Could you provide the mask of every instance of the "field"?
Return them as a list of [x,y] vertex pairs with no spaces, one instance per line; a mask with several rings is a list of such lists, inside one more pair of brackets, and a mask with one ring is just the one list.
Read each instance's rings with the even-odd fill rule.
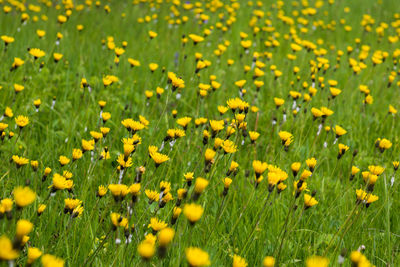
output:
[[400,58],[400,9],[396,0],[332,0],[272,1],[219,0],[195,1],[163,0],[103,1],[30,1],[0,0],[0,265],[17,266],[275,266],[400,266],[400,177],[396,171],[399,166],[399,131],[400,85],[398,65]]

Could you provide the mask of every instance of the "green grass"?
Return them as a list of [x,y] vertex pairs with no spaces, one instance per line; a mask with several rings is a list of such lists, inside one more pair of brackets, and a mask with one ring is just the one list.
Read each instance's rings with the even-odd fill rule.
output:
[[[211,1],[199,1],[204,14],[209,16],[207,23],[200,24],[193,10],[186,10],[179,6],[180,18],[187,16],[188,22],[170,26],[165,16],[170,16],[172,3],[168,1],[144,1],[138,4],[127,1],[102,1],[99,8],[86,6],[80,11],[73,9],[67,23],[59,25],[56,17],[67,12],[60,3],[60,9],[31,1],[42,8],[38,14],[28,9],[29,20],[21,25],[21,12],[13,8],[10,13],[0,13],[0,34],[14,37],[15,41],[6,47],[0,44],[0,114],[9,106],[15,115],[27,115],[31,121],[19,134],[13,118],[4,118],[2,122],[9,124],[4,133],[15,132],[15,136],[0,143],[0,199],[12,197],[13,188],[27,184],[38,194],[35,202],[21,211],[13,209],[13,220],[0,219],[0,234],[14,238],[16,219],[27,219],[34,223],[34,228],[16,263],[25,264],[27,247],[38,247],[44,252],[63,258],[67,266],[80,266],[84,263],[96,266],[128,266],[144,264],[137,252],[137,246],[151,230],[147,227],[153,216],[170,223],[172,211],[177,199],[177,189],[185,187],[184,172],[195,172],[194,177],[205,177],[211,182],[197,202],[204,207],[204,215],[192,228],[182,213],[174,226],[176,234],[163,260],[156,255],[147,264],[151,266],[186,266],[185,248],[193,245],[209,252],[211,266],[230,266],[233,254],[243,256],[250,266],[261,266],[264,256],[277,256],[283,232],[285,236],[279,258],[279,266],[304,266],[307,258],[313,255],[325,255],[335,267],[341,250],[347,249],[344,266],[350,265],[350,253],[365,245],[364,255],[376,266],[396,266],[400,265],[399,182],[391,161],[399,160],[398,115],[388,115],[389,103],[399,109],[398,78],[388,87],[389,74],[396,71],[393,54],[399,42],[389,43],[388,36],[398,36],[394,23],[399,10],[396,0],[338,1],[318,7],[315,15],[302,15],[303,5],[293,5],[288,1],[278,10],[276,1],[262,1],[261,7],[239,0],[240,8],[229,15],[228,8],[221,7],[215,12],[210,9]],[[117,158],[123,151],[122,138],[128,137],[128,132],[120,122],[128,117],[138,121],[140,114],[150,121],[149,127],[138,132],[142,140],[132,157],[133,166],[126,170],[122,183],[129,185],[135,182],[135,168],[147,164],[142,180],[141,194],[128,223],[135,225],[131,243],[125,244],[124,230],[111,231],[110,212],[119,212],[126,215],[130,197],[119,203],[115,202],[110,192],[101,199],[96,197],[98,186],[118,183]],[[211,137],[207,145],[203,145],[203,131],[209,124],[195,128],[194,119],[201,117],[232,122],[231,110],[220,116],[217,108],[231,98],[240,96],[234,82],[246,79],[244,100],[260,110],[255,113],[250,110],[246,117],[247,130],[260,132],[260,138],[253,144],[237,130],[230,138],[238,144],[238,152],[229,155],[220,150],[209,174],[204,173],[204,150],[213,146]],[[293,116],[290,89],[305,94],[312,83],[309,60],[318,60],[313,51],[301,50],[294,61],[287,59],[294,36],[289,34],[292,26],[296,30],[298,39],[311,41],[320,49],[325,49],[329,67],[325,72],[322,68],[315,76],[324,78],[325,89],[316,83],[317,92],[308,103],[297,99],[298,115]],[[296,161],[303,163],[300,172],[307,168],[305,160],[316,157],[317,165],[312,176],[307,181],[309,194],[315,190],[319,204],[303,212],[303,194],[296,201],[297,209],[292,212],[294,179],[289,166]],[[91,140],[90,131],[99,131],[99,100],[108,101],[103,111],[111,113],[111,119],[104,124],[111,129],[107,137],[97,143],[92,161],[89,151],[80,159],[63,167],[57,162],[60,154],[72,158],[72,149],[81,147],[81,139]],[[267,171],[256,190],[254,184],[253,160],[259,160],[278,166],[289,174],[286,190],[279,194],[274,190],[266,202],[268,191]],[[172,148],[167,142],[161,152],[171,158],[156,169],[148,154],[148,145],[161,147],[168,128],[181,128],[171,114],[175,108],[178,113],[177,118],[188,116],[192,118],[184,137],[177,140]],[[386,169],[379,177],[373,192],[379,200],[351,215],[356,203],[355,189],[366,187],[361,175],[371,165],[381,165]],[[313,120],[311,108],[328,107],[335,112],[325,120],[324,126],[341,125],[348,132],[334,144],[335,136],[332,131],[316,135],[321,119]],[[160,181],[170,181],[173,198],[163,209],[156,209],[157,203],[149,205],[144,189],[159,190]],[[49,197],[52,175],[65,170],[73,172],[74,192],[58,191],[54,197]],[[254,70],[244,73],[244,65],[252,66],[254,52],[273,54],[271,59],[262,56],[257,59],[265,64],[265,75],[256,79],[265,82],[258,93],[253,83]],[[81,217],[72,219],[63,212],[66,197],[80,198],[85,209]],[[364,62],[368,66],[356,75],[349,66],[349,57],[357,60],[362,44],[371,47]],[[240,164],[227,196],[222,196],[224,178],[232,160]],[[117,47],[121,47],[123,41],[129,42],[117,66],[114,62],[115,53],[101,43],[111,35]],[[199,83],[210,83],[209,75],[215,75],[221,87],[203,98],[199,97]],[[39,162],[39,168],[35,173],[29,165],[18,168],[10,159],[14,154]],[[185,81],[185,88],[178,93],[171,91],[167,76],[169,70]],[[190,39],[183,47],[181,40],[183,35],[199,34],[212,27],[211,34],[195,46]],[[295,138],[288,151],[284,151],[278,131],[289,131]],[[255,35],[249,22],[255,9],[263,10],[266,14],[255,23],[262,30]],[[375,147],[376,138],[387,138],[394,144],[382,154]],[[196,73],[196,51],[213,64]],[[359,90],[359,85],[368,85],[374,101],[371,105],[363,104],[364,96]],[[334,99],[330,99],[328,80],[336,80],[342,93]],[[365,32],[360,22],[366,13],[375,19],[370,32]],[[383,63],[373,66],[372,55],[379,50],[387,52],[388,56]],[[247,54],[240,43],[240,32],[245,32],[253,43]],[[37,61],[27,52],[27,48],[40,48],[47,54]],[[103,84],[102,77],[115,74],[120,80],[106,88]],[[26,63],[14,71],[9,71],[15,56],[22,58]],[[215,26],[219,22],[225,25],[230,15],[236,20],[225,32]],[[337,160],[339,142],[351,147],[341,159]],[[226,51],[218,58],[213,51],[226,41],[230,41]],[[97,160],[105,145],[109,148],[111,159]],[[274,34],[281,46],[273,48],[264,45]],[[282,22],[279,11],[294,19],[295,23],[291,26]],[[384,36],[379,39],[375,30],[382,23],[387,23]],[[352,164],[362,169],[353,180],[349,180]],[[265,19],[271,20],[274,31],[264,33]],[[285,105],[275,108],[273,97],[285,98]],[[81,78],[86,78],[93,91],[80,88]],[[44,167],[51,167],[53,173],[42,183]],[[131,68],[127,58],[138,59],[142,66]],[[14,82],[26,86],[22,92],[15,94],[13,87]],[[39,218],[36,213],[39,204],[46,204],[47,208]],[[273,64],[282,74],[277,80],[270,69]],[[350,216],[351,227],[336,234]],[[158,18],[139,24],[138,19],[154,15]],[[39,112],[35,111],[33,101],[40,98],[42,102]],[[153,73],[149,70],[148,63],[157,63],[160,67]],[[167,88],[158,100],[155,91],[157,87]],[[64,55],[57,64],[53,59],[54,51]],[[345,51],[335,70],[338,49]],[[144,90],[154,91],[154,96],[147,102]],[[36,34],[37,29],[46,30],[46,36],[40,39]],[[297,17],[307,18],[308,24],[300,26]],[[151,30],[159,35],[151,41],[147,33]],[[64,36],[56,46],[56,32],[61,32]],[[104,248],[97,239],[106,236]],[[112,11],[107,14],[103,9],[107,3]],[[323,25],[313,29],[313,23],[320,21]],[[294,65],[301,70],[296,76],[293,72]],[[81,32],[75,28],[80,23],[85,27]],[[391,175],[396,176],[394,185],[390,186]],[[352,46],[355,50],[348,55],[347,46]],[[352,27],[350,33],[344,30],[345,24]],[[234,59],[234,65],[228,66],[227,59]],[[314,7],[317,1],[309,0],[309,6]],[[217,137],[226,138],[225,129]],[[274,127],[271,122],[275,116],[278,122]],[[122,244],[115,244],[115,238],[122,239]],[[226,6],[232,6],[231,1],[222,1]],[[41,19],[42,14],[48,16],[47,22]],[[300,27],[308,29],[307,33],[300,32]],[[288,225],[285,233],[285,220],[288,215]],[[355,44],[355,38],[360,38],[361,44]],[[190,195],[183,203],[191,203]],[[57,101],[52,109],[53,96]],[[10,4],[3,1],[1,8]],[[225,19],[217,17],[223,12]],[[355,149],[359,153],[352,158]],[[287,115],[284,123],[283,110]]]

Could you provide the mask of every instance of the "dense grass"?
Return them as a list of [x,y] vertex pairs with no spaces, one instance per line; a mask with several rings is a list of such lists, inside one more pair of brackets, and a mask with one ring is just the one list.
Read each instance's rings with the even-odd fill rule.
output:
[[[0,174],[1,198],[12,197],[13,188],[26,184],[38,194],[35,202],[21,210],[13,209],[13,219],[0,219],[0,234],[13,238],[17,219],[26,219],[34,223],[34,228],[16,263],[25,264],[27,247],[38,247],[44,252],[63,258],[68,266],[92,265],[97,266],[128,266],[144,264],[137,251],[137,246],[151,230],[147,227],[152,216],[167,222],[177,232],[165,258],[154,256],[147,264],[153,266],[185,266],[185,247],[196,246],[208,252],[212,266],[227,266],[231,264],[234,253],[246,259],[250,266],[261,266],[265,256],[275,256],[278,266],[304,265],[307,258],[313,255],[328,257],[332,266],[337,266],[338,255],[346,248],[344,266],[350,265],[350,252],[365,246],[364,254],[375,266],[396,266],[400,265],[399,184],[392,162],[399,159],[398,114],[388,114],[389,106],[400,107],[397,78],[389,85],[389,74],[397,74],[395,52],[399,42],[390,42],[388,36],[398,36],[399,30],[394,23],[399,15],[397,1],[337,1],[323,1],[315,15],[301,15],[306,3],[283,1],[262,1],[262,6],[250,5],[248,1],[222,1],[225,6],[212,11],[217,2],[204,1],[198,2],[209,19],[203,24],[193,8],[186,10],[178,4],[179,17],[170,18],[172,1],[112,2],[102,1],[99,7],[86,6],[80,11],[76,2],[67,23],[57,24],[57,16],[66,13],[66,7],[27,1],[41,7],[40,13],[26,9],[31,19],[21,24],[21,12],[14,7],[9,13],[0,13],[0,34],[14,37],[16,41],[6,46],[0,45],[0,114],[9,106],[15,115],[29,116],[30,123],[19,132],[13,117],[1,120],[8,125],[0,149]],[[128,224],[135,224],[130,243],[125,245],[124,229],[112,230],[111,211],[127,215],[130,195],[122,202],[116,202],[109,191],[102,199],[95,196],[99,186],[118,183],[117,157],[124,151],[121,139],[130,135],[120,122],[125,118],[139,119],[140,114],[151,123],[138,133],[142,139],[132,156],[133,166],[126,169],[122,183],[129,186],[135,182],[135,167],[146,165],[139,198]],[[203,146],[203,129],[211,130],[208,123],[195,128],[194,119],[201,117],[229,122],[234,118],[230,109],[222,116],[216,108],[231,98],[240,96],[235,82],[243,79],[247,81],[244,87],[247,91],[242,99],[259,110],[246,115],[247,131],[258,131],[261,137],[254,144],[238,130],[229,138],[239,147],[237,153],[225,154],[220,148],[210,172],[204,173],[204,151],[215,143],[211,137]],[[204,209],[203,217],[191,227],[182,212],[175,225],[170,224],[172,210],[177,200],[177,189],[186,187],[184,176],[186,172],[194,172],[194,177],[204,177],[211,182],[197,201]],[[71,158],[73,148],[81,148],[81,139],[91,140],[90,131],[98,131],[101,126],[99,100],[107,101],[104,112],[111,112],[111,119],[104,124],[111,132],[96,144],[93,157],[87,151],[81,159],[61,167],[58,161],[60,154]],[[253,159],[278,166],[289,174],[284,192],[268,194],[267,170],[257,189],[254,184]],[[148,153],[148,145],[161,147],[167,130],[180,127],[172,115],[172,110],[178,110],[177,118],[187,116],[192,118],[184,136],[171,147],[166,141],[161,152],[171,159],[156,168]],[[386,169],[379,177],[372,193],[380,198],[367,208],[363,204],[356,206],[356,189],[366,188],[361,174],[370,165],[381,165]],[[312,176],[307,180],[308,188],[294,203],[294,178],[290,167],[293,162],[302,162],[300,173],[307,168],[305,160],[314,157],[318,161]],[[148,204],[144,189],[159,190],[160,181],[169,181],[174,199],[158,210],[158,203]],[[335,112],[325,120],[324,126],[341,125],[348,132],[336,141],[333,130],[317,133],[321,118],[314,120],[310,109],[323,106]],[[72,172],[74,184],[72,192],[61,190],[50,196],[53,173],[62,173],[64,169]],[[330,66],[314,72],[316,79],[324,76],[324,88],[316,81],[317,92],[308,102],[303,100],[312,85],[310,60],[327,59]],[[258,93],[253,82],[254,68],[245,74],[244,65],[252,66],[254,52],[260,53],[259,61],[265,63],[264,75],[256,79],[265,82]],[[83,201],[84,211],[80,217],[72,219],[63,212],[66,197],[75,197]],[[304,49],[293,53],[290,45],[295,42],[294,28],[298,38],[315,43],[316,50],[325,49],[325,55]],[[240,164],[226,197],[222,196],[224,178],[232,160]],[[360,62],[359,55],[363,44],[371,48],[365,60],[366,68],[355,74],[349,63],[350,57]],[[221,87],[204,97],[199,96],[199,83],[210,83],[210,75],[215,75]],[[116,47],[122,47],[123,40],[128,43],[118,65],[114,63],[115,53],[106,47],[108,36],[113,36]],[[36,172],[29,165],[18,168],[11,158],[14,154],[40,162]],[[185,81],[185,88],[172,92],[167,72],[174,72]],[[212,30],[205,40],[196,45],[190,40],[183,46],[182,37],[194,33],[202,36],[205,29]],[[303,210],[303,194],[315,191],[319,204]],[[281,130],[293,133],[294,141],[285,152],[278,134]],[[388,138],[394,145],[381,154],[374,145],[378,138]],[[196,73],[196,51],[213,64]],[[362,103],[366,96],[358,90],[360,85],[367,85],[373,98],[373,104]],[[373,65],[372,56],[378,50],[389,53],[381,64]],[[327,80],[336,80],[341,93],[332,99]],[[247,54],[241,44],[240,32],[247,33],[252,43]],[[366,13],[375,20],[369,33],[360,23]],[[46,52],[45,56],[36,60],[28,53],[27,48],[39,48]],[[296,102],[297,116],[293,114],[293,100],[289,93],[292,89],[303,94]],[[116,75],[120,80],[106,87],[102,80],[105,75]],[[249,25],[254,10],[261,10],[265,13],[253,26]],[[26,63],[15,70],[9,71],[15,57],[22,58]],[[231,43],[219,58],[213,51],[226,41]],[[351,148],[338,160],[338,142]],[[106,145],[109,149],[111,158],[107,160],[97,160]],[[293,25],[284,24],[279,16],[281,12],[295,20]],[[281,44],[276,47],[266,47],[264,43],[273,37]],[[382,23],[389,25],[381,38],[375,31]],[[224,31],[217,27],[217,22],[226,25],[229,17],[235,21]],[[138,59],[142,66],[131,68],[127,58]],[[35,212],[41,203],[48,207],[39,218]],[[284,74],[276,79],[270,69],[273,65]],[[274,97],[286,99],[284,105],[276,109]],[[42,182],[44,167],[52,167],[52,173]],[[350,181],[352,165],[362,170]],[[16,95],[13,83],[24,85],[25,89]],[[179,25],[170,23],[187,15],[188,21]],[[42,104],[37,113],[33,104],[34,99],[41,99]],[[157,86],[166,89],[159,99],[155,96]],[[86,78],[91,89],[80,87],[81,78]],[[64,54],[57,64],[53,59],[53,52]],[[275,29],[263,31],[267,18]],[[158,15],[148,22],[139,23],[137,19]],[[160,66],[152,73],[147,66],[155,62]],[[146,101],[145,90],[153,91],[155,95]],[[36,35],[38,28],[47,32],[42,39]],[[150,40],[148,31],[155,31],[159,36]],[[63,33],[63,38],[56,44],[56,32]],[[300,17],[308,21],[304,26],[296,19]],[[287,54],[296,54],[296,60],[289,60]],[[345,52],[337,63],[338,50]],[[260,32],[253,34],[254,25],[260,27]],[[315,7],[318,1],[308,1],[310,7]],[[16,134],[11,140],[7,136],[11,130]],[[354,47],[354,52],[347,53],[347,46]],[[297,74],[292,73],[295,66],[301,68]],[[110,6],[111,12],[103,11],[106,4]],[[225,129],[217,137],[226,138]],[[192,202],[189,195],[182,205]],[[76,29],[79,24],[85,26],[81,32]],[[395,180],[392,187],[389,182],[394,174]],[[12,5],[4,1],[1,8]],[[344,26],[351,26],[351,31],[346,31]],[[228,66],[227,59],[235,62]],[[40,19],[44,14],[49,20]],[[121,245],[114,241],[121,238]],[[318,22],[323,26],[313,27]]]

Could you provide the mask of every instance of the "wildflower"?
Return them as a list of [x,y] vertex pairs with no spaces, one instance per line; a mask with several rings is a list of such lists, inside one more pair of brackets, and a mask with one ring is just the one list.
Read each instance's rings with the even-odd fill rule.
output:
[[209,181],[201,177],[197,177],[199,178],[196,178],[194,191],[196,196],[195,199],[197,199],[204,191],[207,186],[208,186],[209,182]]
[[301,166],[301,163],[299,162],[293,162],[291,165],[291,169],[294,177],[296,177],[299,170]]
[[150,219],[150,225],[149,223],[148,228],[152,228],[154,234],[159,231],[167,227],[167,223],[154,217]]
[[313,157],[314,158],[307,159],[306,162],[307,166],[308,166],[311,172],[313,172],[317,163],[316,159]]
[[169,157],[166,155],[156,152],[152,153],[151,152],[150,156],[153,160],[155,163],[156,168],[161,164],[169,160]]
[[63,55],[59,53],[53,53],[54,62],[56,62],[56,63],[60,60],[62,59]]
[[211,264],[208,253],[199,248],[195,247],[190,247],[185,249],[186,258],[188,262],[190,267],[197,267],[208,266]]
[[184,207],[183,212],[185,216],[189,221],[193,226],[202,216],[204,210],[202,206],[194,203],[190,204],[186,204]]
[[245,259],[235,254],[233,257],[233,262],[232,266],[235,267],[247,267],[248,265]]
[[398,168],[400,163],[399,161],[394,161],[392,162],[394,169],[394,171],[397,171]]
[[43,213],[47,206],[44,204],[40,204],[37,210],[37,213],[39,217],[42,213]]
[[329,260],[327,258],[319,256],[311,256],[313,257],[309,257],[306,261],[306,267],[328,267],[329,263]]
[[275,96],[274,101],[275,105],[277,109],[284,104],[285,100],[281,98],[276,98]]
[[173,239],[175,234],[175,230],[171,228],[167,227],[163,229],[159,232],[158,241],[159,239],[159,244],[161,247],[165,247],[171,243],[172,239]]
[[177,219],[181,213],[182,211],[182,209],[178,207],[174,207],[173,209],[173,213],[171,221],[172,226],[173,225],[175,224]]
[[15,42],[13,41],[15,41],[14,37],[3,35],[2,34],[1,38],[5,44],[6,47],[8,44]]
[[15,84],[14,85],[14,89],[15,93],[18,93],[24,90],[25,87],[23,85]]
[[16,57],[15,57],[13,62],[12,65],[11,69],[10,69],[11,71],[16,69],[21,66],[26,62],[20,58]]
[[252,144],[254,144],[257,139],[259,138],[260,134],[257,132],[253,131],[249,131],[249,136]]
[[81,217],[82,213],[83,213],[84,209],[82,205],[78,205],[77,207],[72,210],[72,215],[71,213],[72,218],[74,218]]
[[144,260],[148,260],[152,258],[155,253],[155,246],[149,242],[143,241],[138,245],[137,249],[139,254]]
[[77,160],[81,158],[83,154],[81,149],[73,149],[72,155],[73,161]]
[[256,160],[254,160],[252,164],[257,178],[261,176],[264,171],[268,168],[268,164],[267,163]]
[[70,159],[65,156],[61,155],[59,158],[59,163],[62,165],[60,166],[64,166],[67,165],[70,161]]
[[205,155],[205,160],[206,164],[212,164],[214,162],[214,158],[216,154],[217,153],[213,150],[208,148],[207,150],[206,148]]
[[304,206],[305,204],[304,208],[307,209],[317,204],[318,204],[318,202],[315,198],[308,194],[304,194]]
[[35,60],[44,56],[45,56],[45,52],[37,48],[33,48],[29,49],[29,54],[33,55]]
[[351,175],[350,180],[353,180],[355,175],[361,170],[357,167],[356,166],[352,166],[351,171]]
[[232,160],[228,171],[226,175],[229,176],[230,176],[232,173],[234,177],[235,176],[238,170],[237,169],[239,165],[237,162]]
[[82,201],[78,199],[66,198],[68,199],[64,199],[64,205],[65,203],[64,209],[65,213],[72,213],[73,210],[82,204]]
[[33,224],[29,221],[21,219],[17,221],[16,230],[16,239],[20,242],[21,242],[23,237],[28,235],[32,230],[33,228]]
[[237,146],[234,144],[235,143],[229,140],[225,140],[222,144],[221,146],[223,149],[225,153],[235,153],[237,150]]
[[298,180],[293,183],[295,191],[295,196],[296,198],[300,196],[301,192],[305,190],[307,188],[307,184],[306,182],[302,180]]
[[266,256],[263,261],[263,267],[274,267],[275,265],[275,258],[271,256]]
[[29,124],[29,118],[25,116],[20,115],[16,117],[15,120],[16,123],[20,129],[24,128],[25,126]]
[[186,130],[188,125],[192,119],[193,118],[187,117],[182,117],[184,118],[180,118],[177,120],[177,124],[178,124],[184,128],[184,130]]
[[191,186],[193,178],[194,178],[194,173],[192,172],[188,172],[184,174],[185,179],[188,186],[189,187]]
[[123,184],[110,184],[108,187],[108,188],[113,196],[116,202],[117,201],[122,201],[122,200],[129,192],[128,186],[127,186]]
[[268,177],[269,192],[272,192],[274,188],[280,181],[281,178],[279,174],[275,172],[269,172],[267,177]]
[[113,225],[114,230],[118,229],[117,228],[117,227],[121,227],[126,228],[128,226],[128,222],[127,218],[124,217],[117,213],[111,213],[110,218],[111,216],[111,221]]
[[18,155],[14,155],[13,154],[12,159],[15,164],[16,162],[17,168],[21,168],[20,167],[29,163],[29,160],[27,158],[16,156]]
[[18,187],[14,189],[13,193],[15,202],[18,208],[23,208],[33,203],[36,198],[36,193],[33,191],[28,187]]
[[30,265],[35,261],[42,255],[42,251],[39,249],[35,247],[29,247],[28,249],[27,258],[28,256],[27,263],[28,264]]
[[159,199],[159,193],[155,191],[147,189],[146,188],[145,193],[146,195],[149,200],[149,204],[150,204],[155,201],[158,201]]
[[338,125],[336,125],[333,129],[336,135],[336,138],[338,138],[343,135],[347,133],[347,131],[340,126]]
[[285,149],[290,145],[293,140],[293,135],[290,133],[286,131],[280,131],[279,134],[279,136],[282,142],[282,145],[286,146],[285,147]]
[[14,248],[12,243],[10,239],[9,239],[4,235],[0,237],[0,261],[8,261],[16,259],[19,255],[19,252],[15,249]]
[[125,158],[123,154],[119,155],[117,161],[119,164],[121,168],[128,168],[132,166],[133,165],[132,158],[130,157]]
[[41,257],[41,261],[44,267],[63,267],[64,265],[64,260],[55,256],[49,254],[45,254]]
[[224,196],[226,196],[228,192],[230,186],[232,182],[232,181],[233,180],[228,177],[224,178],[223,177],[222,181],[224,185],[223,197]]
[[218,132],[220,132],[223,128],[224,130],[224,121],[222,120],[216,121],[218,120],[211,120],[209,121],[212,131],[212,137],[214,138]]
[[189,34],[189,38],[193,41],[194,45],[196,45],[201,42],[204,41],[204,38],[198,35],[194,34]]
[[368,166],[369,171],[373,174],[378,176],[382,174],[384,172],[385,168],[381,166],[377,165],[378,166],[373,165],[369,165],[371,166]]
[[386,150],[390,148],[391,148],[392,144],[388,139],[383,138],[383,139],[380,140],[379,145],[380,152],[382,153]]
[[343,144],[339,144],[338,147],[339,147],[339,151],[338,154],[337,159],[340,159],[345,153],[349,148],[349,147]]

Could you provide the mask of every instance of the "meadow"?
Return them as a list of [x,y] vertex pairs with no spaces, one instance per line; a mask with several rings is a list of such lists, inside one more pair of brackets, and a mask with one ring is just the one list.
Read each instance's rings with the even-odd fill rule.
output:
[[400,266],[400,219],[399,136],[400,83],[398,65],[400,58],[400,9],[396,0],[295,0],[291,1],[219,0],[193,1],[167,0],[100,1],[0,0],[0,266],[265,266],[301,266],[314,267],[337,266]]

